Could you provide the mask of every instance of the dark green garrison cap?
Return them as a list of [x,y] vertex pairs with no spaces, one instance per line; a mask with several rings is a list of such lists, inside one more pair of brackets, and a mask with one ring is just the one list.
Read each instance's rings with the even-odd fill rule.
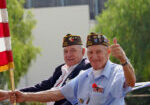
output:
[[94,33],[93,32],[91,33],[87,36],[87,40],[86,47],[94,45],[100,45],[109,46],[109,40],[107,39],[105,35]]
[[67,34],[63,39],[63,47],[65,47],[73,45],[82,45],[81,37],[79,35],[75,35]]

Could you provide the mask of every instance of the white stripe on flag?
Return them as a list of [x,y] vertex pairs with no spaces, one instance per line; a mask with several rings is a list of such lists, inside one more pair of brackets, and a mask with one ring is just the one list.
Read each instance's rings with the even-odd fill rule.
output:
[[8,14],[7,9],[0,9],[0,22],[7,23],[8,23]]
[[10,37],[2,37],[4,38],[0,38],[0,52],[7,51],[11,50],[11,42]]

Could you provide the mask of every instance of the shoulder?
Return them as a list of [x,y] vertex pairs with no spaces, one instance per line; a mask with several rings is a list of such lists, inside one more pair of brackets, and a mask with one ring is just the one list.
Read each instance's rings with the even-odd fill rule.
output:
[[55,68],[55,71],[61,71],[61,67],[64,65],[65,65],[65,63],[60,65]]
[[106,65],[105,69],[104,67],[105,71],[105,72],[107,75],[111,80],[124,78],[124,76],[123,67],[121,65],[114,63],[113,64],[110,60]]
[[89,61],[87,58],[83,58],[82,62],[86,65],[91,63]]
[[90,68],[86,70],[81,70],[78,76],[80,77],[78,78],[83,78],[88,77],[89,73],[92,72],[92,68]]
[[111,70],[115,73],[123,73],[123,68],[120,64],[112,63],[111,66]]
[[62,66],[66,64],[62,64],[56,67],[54,72],[53,75],[57,74],[55,75],[61,75],[62,72],[61,69]]
[[82,70],[85,70],[91,67],[91,65],[88,59],[86,58],[85,58],[80,62],[80,66],[84,69]]
[[125,79],[124,74],[123,67],[122,66],[118,64],[112,63],[111,68],[111,74],[110,72],[111,76],[111,78],[110,76],[111,80],[118,82],[116,81],[124,81],[124,77]]
[[61,69],[62,66],[66,64],[64,63],[62,64],[61,64],[54,69]]

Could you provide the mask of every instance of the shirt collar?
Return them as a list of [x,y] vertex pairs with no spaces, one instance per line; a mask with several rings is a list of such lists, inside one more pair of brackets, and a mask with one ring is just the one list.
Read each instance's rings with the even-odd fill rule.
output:
[[68,68],[69,71],[75,70],[73,69],[79,64],[76,64]]
[[92,71],[94,76],[94,78],[95,78],[99,77],[103,69],[98,69],[100,70],[94,70]]
[[107,78],[109,78],[111,72],[111,68],[112,62],[109,60],[108,60],[101,74],[102,75],[106,77]]
[[62,70],[67,70],[67,72],[72,72],[70,71],[74,70],[75,66],[76,68],[78,64],[76,64],[70,67],[67,67],[66,63],[63,67],[62,65]]
[[[110,75],[112,62],[109,60],[108,60],[104,68],[100,74],[98,78],[102,76],[104,76],[108,79]],[[89,73],[88,72],[88,76],[89,76],[93,75],[93,71],[92,73],[93,68],[89,68],[91,69]]]

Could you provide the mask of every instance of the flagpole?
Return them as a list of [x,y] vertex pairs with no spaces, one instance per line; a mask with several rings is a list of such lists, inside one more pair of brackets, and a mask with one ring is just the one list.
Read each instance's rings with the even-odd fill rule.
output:
[[[14,73],[13,69],[11,69],[9,70],[11,83],[12,92],[15,91],[15,87],[14,78]],[[13,105],[16,105],[16,102],[14,102]]]
[[[14,67],[13,58],[11,49],[11,45],[10,34],[8,20],[8,15],[6,3],[6,0],[0,0],[0,25],[1,23],[0,32],[0,45],[1,43],[0,47],[1,45],[0,49],[1,53],[0,58],[1,65],[0,66],[2,68],[1,71],[4,71],[9,70],[11,83],[12,92],[15,91],[14,75],[13,69]],[[16,102],[14,102],[13,105],[16,105]]]

